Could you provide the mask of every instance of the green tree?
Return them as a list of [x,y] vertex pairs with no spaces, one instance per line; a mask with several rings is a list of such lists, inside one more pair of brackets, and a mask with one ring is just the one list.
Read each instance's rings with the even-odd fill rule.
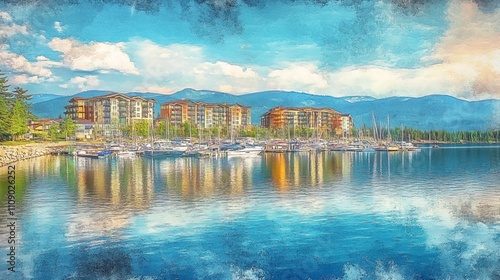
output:
[[12,93],[9,90],[10,85],[8,85],[8,80],[3,72],[0,69],[0,96],[3,96],[9,99],[10,98],[12,97]]
[[5,139],[8,135],[10,123],[10,107],[9,100],[7,100],[4,96],[0,96],[0,139]]
[[149,120],[135,120],[132,125],[132,129],[134,132],[134,134],[138,136],[149,137],[151,133],[151,124]]
[[65,139],[67,140],[69,136],[74,136],[75,132],[75,123],[72,118],[67,118],[61,123],[60,128],[61,126],[61,134],[64,135]]
[[8,136],[8,132],[10,124],[10,119],[11,103],[10,101],[11,95],[9,91],[9,85],[7,84],[8,80],[0,69],[0,139],[4,139]]
[[29,91],[19,87],[15,87],[13,93],[13,97],[14,97],[23,101],[23,102],[27,102],[27,101],[31,100],[32,96],[32,95],[26,93]]
[[10,125],[7,131],[11,137],[12,141],[21,135],[26,133],[29,131],[28,126],[28,105],[20,99],[15,99],[12,106],[10,120]]
[[59,127],[56,125],[52,125],[49,129],[49,135],[52,141],[56,140],[57,136],[59,133]]

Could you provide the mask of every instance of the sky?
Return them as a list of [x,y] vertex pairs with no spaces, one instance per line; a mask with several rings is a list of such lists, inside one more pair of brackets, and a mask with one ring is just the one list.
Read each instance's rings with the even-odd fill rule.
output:
[[120,92],[152,92],[169,94],[187,88],[242,94],[270,90],[289,90],[336,97],[366,95],[378,98],[393,96],[423,96],[433,94],[445,94],[468,100],[500,99],[500,1],[493,0],[223,0],[4,0],[0,6],[0,69],[9,77],[9,84],[27,89],[33,94],[47,93],[65,95],[96,89]]

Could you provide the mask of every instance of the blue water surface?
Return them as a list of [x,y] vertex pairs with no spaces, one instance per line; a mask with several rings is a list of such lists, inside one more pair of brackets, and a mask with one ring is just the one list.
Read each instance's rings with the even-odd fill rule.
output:
[[[490,145],[431,148],[418,152],[374,153],[332,152],[285,154],[266,154],[258,157],[209,159],[173,158],[97,159],[49,156],[16,163],[16,273],[7,271],[9,228],[0,226],[0,243],[4,249],[0,278],[5,279],[500,279],[500,147]],[[7,166],[0,169],[1,193],[0,224],[8,223],[7,200]]]

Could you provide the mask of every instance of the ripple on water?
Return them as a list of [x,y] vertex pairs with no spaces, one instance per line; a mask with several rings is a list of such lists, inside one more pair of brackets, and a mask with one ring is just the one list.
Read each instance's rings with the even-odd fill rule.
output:
[[[27,278],[63,278],[69,275],[76,278],[129,278],[133,276],[160,276],[165,279],[181,278],[248,279],[253,277],[271,279],[293,278],[392,279],[495,279],[498,271],[500,204],[498,177],[500,173],[500,153],[482,148],[476,151],[464,149],[388,154],[327,153],[320,155],[277,155],[245,160],[232,159],[208,160],[185,159],[116,161],[82,161],[74,158],[52,157],[49,162],[42,159],[19,164],[19,241],[23,245],[19,251],[20,269]],[[59,264],[53,266],[44,265],[55,261]],[[0,228],[3,237],[6,233],[5,228]],[[0,218],[5,219],[5,213],[0,212]]]

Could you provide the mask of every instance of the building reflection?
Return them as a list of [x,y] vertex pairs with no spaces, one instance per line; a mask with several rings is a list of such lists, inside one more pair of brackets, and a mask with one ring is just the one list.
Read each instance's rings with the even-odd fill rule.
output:
[[91,199],[117,206],[122,206],[132,208],[137,210],[149,208],[154,195],[154,178],[148,162],[144,161],[137,161],[125,159],[103,160],[97,160],[85,158],[70,158],[76,162],[76,187],[79,200]]
[[324,185],[326,183],[341,179],[346,176],[350,176],[352,165],[352,159],[349,153],[266,153],[264,159],[267,173],[275,187],[281,191],[285,191],[291,188],[312,186],[312,187]]
[[246,189],[251,188],[252,184],[253,168],[256,168],[260,163],[260,158],[233,158],[211,159],[181,158],[173,159],[157,160],[155,168],[156,172],[168,192],[187,199],[206,197],[216,194],[231,195],[240,195],[244,193]]

